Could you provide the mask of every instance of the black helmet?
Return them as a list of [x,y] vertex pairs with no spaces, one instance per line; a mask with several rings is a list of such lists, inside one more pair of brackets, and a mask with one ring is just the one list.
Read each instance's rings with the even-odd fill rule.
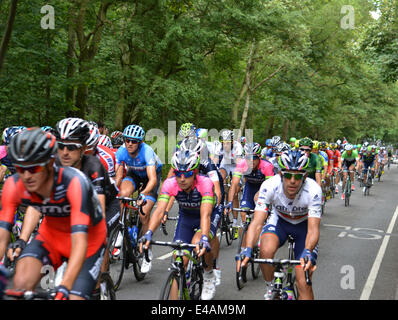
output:
[[23,131],[12,139],[8,148],[8,153],[10,158],[13,163],[25,163],[23,162],[41,163],[46,161],[53,157],[57,149],[57,145],[55,136],[48,132],[44,132],[39,128],[30,128]]

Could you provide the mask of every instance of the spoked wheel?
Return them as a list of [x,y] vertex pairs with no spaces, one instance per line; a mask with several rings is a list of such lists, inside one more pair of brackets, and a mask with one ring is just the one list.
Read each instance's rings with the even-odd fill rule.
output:
[[[145,278],[146,274],[141,272],[141,266],[143,262],[144,256],[141,252],[140,254],[138,243],[137,242],[135,247],[130,246],[132,251],[132,255],[133,271],[136,279],[139,281],[143,280]],[[140,220],[138,220],[138,233],[137,239],[140,239],[142,236],[142,224]]]
[[111,233],[109,239],[109,264],[110,262],[109,270],[109,274],[114,284],[114,290],[118,290],[123,277],[126,261],[127,255],[124,237],[124,231],[122,225],[118,225]]
[[116,296],[114,288],[114,284],[111,277],[110,277],[109,273],[106,272],[101,274],[100,287],[100,300],[116,300]]
[[185,293],[184,295],[184,290],[181,277],[177,274],[177,272],[173,270],[169,273],[167,278],[160,292],[159,299],[160,300],[171,300],[172,296],[172,287],[177,288],[178,294],[178,299],[181,300],[186,300]]

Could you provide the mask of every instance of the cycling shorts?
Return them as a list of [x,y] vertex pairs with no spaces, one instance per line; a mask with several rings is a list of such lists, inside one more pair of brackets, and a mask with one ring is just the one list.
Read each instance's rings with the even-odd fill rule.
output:
[[244,186],[243,192],[240,204],[241,209],[242,208],[247,208],[254,209],[255,207],[254,195],[260,190],[261,184],[255,184],[246,182]]
[[[139,185],[141,184],[144,186],[142,187],[144,190],[149,180],[148,177],[141,177],[135,173],[133,169],[128,169],[126,176],[123,180],[124,181],[129,181],[133,184],[134,188],[135,191]],[[158,195],[158,190],[161,183],[161,172],[157,172],[157,182],[156,186],[152,189],[150,193],[146,198],[152,201],[156,203]]]
[[[100,273],[100,269],[104,255],[105,245],[102,245],[99,249],[90,256],[86,257],[82,267],[76,279],[70,292],[70,294],[76,295],[88,300],[89,300],[98,280]],[[26,257],[33,257],[41,261],[45,265],[51,264],[55,270],[58,269],[67,258],[62,256],[58,251],[51,247],[51,243],[47,242],[46,243],[40,240],[36,236],[26,247],[23,251],[19,259]]]
[[370,162],[365,162],[364,160],[363,165],[363,171],[364,169],[366,174],[369,168],[371,169],[375,168],[375,162],[374,160]]
[[355,159],[351,160],[344,159],[342,165],[343,171],[349,171],[349,167],[355,164],[356,162],[356,160]]
[[[200,215],[193,215],[189,213],[186,213],[180,209],[179,213],[179,217],[175,231],[174,237],[173,241],[181,241],[185,243],[191,243],[194,236],[197,231],[200,231],[200,222],[201,218]],[[216,235],[217,230],[219,226],[222,212],[216,208],[214,208],[211,217],[210,233],[209,236],[212,240]]]
[[[273,234],[277,236],[279,240],[279,247],[282,247],[285,243],[288,237],[288,234],[292,236],[295,242],[294,251],[295,258],[298,259],[301,255],[305,248],[305,243],[307,235],[307,226],[308,220],[304,220],[304,221],[298,224],[292,224],[288,222],[283,219],[275,219],[278,221],[273,221],[270,223],[268,223],[263,227],[260,238],[264,234],[269,233]],[[315,247],[318,248],[318,245]]]

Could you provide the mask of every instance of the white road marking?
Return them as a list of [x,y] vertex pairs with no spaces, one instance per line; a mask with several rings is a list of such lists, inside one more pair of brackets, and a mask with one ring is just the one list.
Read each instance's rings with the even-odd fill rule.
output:
[[367,280],[359,300],[369,300],[372,290],[378,274],[379,269],[385,253],[390,238],[390,234],[392,233],[398,214],[398,206],[397,206],[386,233],[388,234],[385,235],[373,265]]
[[157,258],[156,259],[160,260],[164,260],[171,257],[172,256],[172,252],[171,252],[169,253],[168,253]]

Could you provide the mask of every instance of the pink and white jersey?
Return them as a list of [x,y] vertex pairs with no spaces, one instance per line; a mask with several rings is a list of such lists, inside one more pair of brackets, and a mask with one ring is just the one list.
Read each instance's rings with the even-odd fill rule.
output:
[[246,159],[242,159],[237,163],[233,176],[241,177],[243,176],[247,182],[255,184],[259,184],[263,182],[274,175],[273,169],[273,165],[268,161],[261,158],[258,168],[254,170],[250,164]]

